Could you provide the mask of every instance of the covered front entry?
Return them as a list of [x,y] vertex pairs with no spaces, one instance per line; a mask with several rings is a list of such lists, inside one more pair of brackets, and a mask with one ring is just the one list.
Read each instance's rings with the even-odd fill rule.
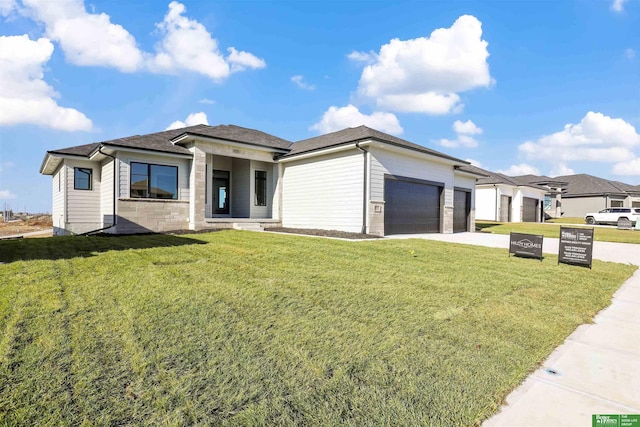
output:
[[454,189],[454,202],[453,225],[453,233],[469,231],[469,218],[471,206],[471,190]]
[[538,206],[539,201],[533,198],[523,197],[523,203],[522,222],[538,222],[537,218]]
[[384,234],[440,233],[440,203],[443,186],[437,184],[409,178],[386,176],[384,187],[385,200],[384,217]]

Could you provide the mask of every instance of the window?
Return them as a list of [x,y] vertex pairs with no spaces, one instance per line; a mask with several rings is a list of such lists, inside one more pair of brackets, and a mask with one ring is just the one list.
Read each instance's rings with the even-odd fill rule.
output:
[[623,201],[619,200],[612,200],[611,203],[611,207],[622,207],[623,205]]
[[255,206],[267,206],[267,171],[261,171],[255,170]]
[[88,168],[80,168],[76,167],[74,170],[74,190],[92,190],[92,169]]
[[544,210],[550,210],[552,207],[551,196],[549,195],[545,195],[544,204]]
[[168,166],[143,163],[131,162],[131,182],[130,197],[135,198],[174,199],[178,199],[177,182],[178,168],[175,166]]

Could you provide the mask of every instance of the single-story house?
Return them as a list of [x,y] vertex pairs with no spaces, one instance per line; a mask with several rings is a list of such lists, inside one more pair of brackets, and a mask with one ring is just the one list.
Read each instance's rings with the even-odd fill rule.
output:
[[513,177],[514,180],[535,185],[546,185],[555,191],[554,200],[560,209],[560,213],[552,216],[557,217],[561,216],[568,217],[582,217],[589,212],[597,212],[603,209],[619,207],[640,207],[640,186],[635,186],[617,181],[608,180],[587,174],[576,174],[550,178],[542,176],[529,175]]
[[519,182],[503,174],[497,173],[474,167],[470,167],[477,172],[484,175],[476,182],[476,219],[506,222],[541,222],[544,217],[544,205],[547,189],[540,185]]
[[299,228],[330,229],[379,235],[403,233],[448,233],[475,229],[475,183],[478,175],[467,162],[364,126],[347,129],[294,143],[260,131],[232,125],[197,125],[179,129],[128,137],[46,152],[40,173],[52,176],[54,235],[75,234],[99,231],[110,233],[133,233],[212,228],[261,228],[267,226]]

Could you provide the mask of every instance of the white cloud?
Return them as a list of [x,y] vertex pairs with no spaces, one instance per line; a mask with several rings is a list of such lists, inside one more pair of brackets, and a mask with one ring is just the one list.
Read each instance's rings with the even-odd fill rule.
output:
[[372,63],[377,59],[377,55],[374,51],[366,52],[353,51],[347,55],[347,58],[355,62],[359,62]]
[[630,160],[616,163],[613,167],[612,173],[616,175],[633,175],[640,176],[640,157],[637,157]]
[[468,158],[464,160],[468,161],[467,162],[471,163],[471,165],[476,167],[481,168],[483,167],[481,163],[481,162],[478,161],[473,159]]
[[635,50],[631,48],[627,48],[626,50],[625,48],[625,57],[630,60],[635,58],[636,54],[636,52]]
[[0,0],[0,15],[5,16],[7,16],[15,9],[17,5],[16,0]]
[[203,98],[199,100],[198,103],[211,105],[216,103],[216,101],[211,99],[205,98]]
[[246,51],[240,51],[232,47],[227,48],[228,54],[226,58],[219,50],[218,43],[200,22],[185,17],[186,7],[177,1],[172,1],[162,22],[155,24],[162,37],[153,54],[141,50],[133,36],[122,26],[111,22],[110,16],[104,13],[88,13],[83,0],[52,1],[48,0],[23,0],[24,6],[22,12],[35,20],[44,23],[48,38],[59,43],[68,61],[76,65],[113,67],[123,72],[133,72],[145,70],[157,73],[174,73],[185,70],[202,74],[216,81],[220,81],[232,74],[249,68],[257,69],[266,67],[265,61]]
[[197,113],[193,113],[188,115],[184,122],[178,120],[171,123],[165,130],[170,130],[177,129],[189,126],[193,126],[195,125],[202,124],[209,125],[208,120],[206,114],[203,112],[199,112]]
[[348,106],[339,108],[332,106],[325,112],[321,120],[317,123],[310,127],[310,130],[315,130],[321,133],[328,133],[344,129],[350,127],[355,127],[363,125],[388,133],[398,135],[402,134],[403,130],[396,116],[392,113],[380,112],[375,112],[370,115],[363,114],[354,106],[350,104]]
[[628,0],[613,0],[612,5],[611,3],[610,9],[616,12],[622,12],[624,9],[624,3]]
[[568,175],[574,175],[575,171],[564,163],[559,163],[555,165],[554,166],[549,175],[552,177]]
[[11,191],[7,190],[0,190],[0,199],[15,199],[16,197]]
[[512,165],[508,169],[504,170],[499,170],[496,172],[509,176],[515,176],[531,174],[534,175],[540,175],[539,170],[533,166],[524,163],[520,163],[522,164]]
[[529,159],[541,159],[556,162],[585,161],[604,162],[622,162],[635,157],[630,148],[640,144],[640,136],[632,125],[619,118],[611,118],[600,113],[588,112],[579,124],[567,124],[562,131],[544,136],[535,141],[527,141],[519,146],[519,151]]
[[41,38],[36,41],[32,40],[26,35],[20,36],[0,36],[0,103],[0,125],[33,124],[65,131],[75,131],[79,130],[88,131],[92,129],[92,122],[82,113],[75,109],[62,107],[53,99],[59,95],[44,80],[43,68],[50,58],[54,50],[53,44],[46,38]]
[[[446,114],[461,111],[462,107],[458,93],[482,87],[489,87],[493,81],[489,73],[487,43],[482,38],[481,22],[473,16],[465,15],[458,18],[450,28],[435,29],[430,36],[407,40],[394,39],[380,48],[380,52],[375,55],[375,63],[366,66],[361,75],[358,91],[361,96],[375,101],[376,105],[393,111],[404,112],[420,112],[430,114]],[[355,60],[366,60],[371,58],[371,54],[352,52],[348,58]]]
[[53,1],[49,0],[23,0],[24,5],[28,8],[25,12],[35,19],[45,24],[47,36],[60,44],[67,60],[76,65],[87,66],[101,66],[114,67],[124,72],[135,72],[143,66],[143,53],[138,49],[134,37],[120,25],[111,23],[109,15],[103,13],[97,14],[88,14],[82,0]]
[[150,68],[154,71],[172,73],[182,69],[199,73],[207,76],[214,80],[219,81],[227,77],[233,72],[239,71],[249,68],[262,68],[266,66],[265,61],[248,52],[238,51],[232,47],[228,48],[230,54],[226,59],[219,50],[217,40],[213,38],[202,24],[183,15],[186,11],[185,6],[173,0],[169,5],[169,9],[162,22],[157,24],[157,27],[164,37],[157,47],[157,53],[150,63]]
[[463,122],[457,119],[453,124],[452,128],[456,132],[457,136],[455,140],[447,139],[440,139],[439,141],[440,145],[451,148],[464,147],[474,148],[478,146],[477,140],[472,135],[482,134],[483,130],[470,120]]
[[315,90],[315,85],[309,84],[305,82],[304,81],[304,77],[301,75],[293,75],[290,80],[294,83],[300,88],[306,90],[311,90],[309,91]]
[[459,120],[456,120],[453,125],[453,128],[456,133],[461,134],[473,135],[478,134],[482,134],[483,130],[476,125],[470,120],[463,122]]

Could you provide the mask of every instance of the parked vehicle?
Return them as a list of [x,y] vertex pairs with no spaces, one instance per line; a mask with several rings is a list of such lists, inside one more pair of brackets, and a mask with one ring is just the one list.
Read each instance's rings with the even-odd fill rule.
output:
[[640,218],[640,208],[608,208],[595,213],[587,213],[585,217],[585,222],[588,224],[608,224],[617,225],[620,220],[625,221],[630,221],[634,225]]

